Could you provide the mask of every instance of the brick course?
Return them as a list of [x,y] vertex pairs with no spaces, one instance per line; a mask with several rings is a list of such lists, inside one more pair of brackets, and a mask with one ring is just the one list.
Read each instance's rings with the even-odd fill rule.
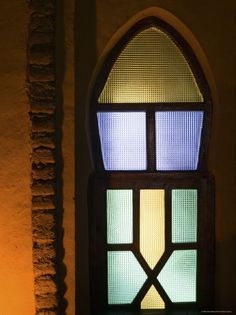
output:
[[33,246],[33,258],[36,311],[36,315],[54,315],[59,313],[58,308],[58,294],[57,267],[57,246],[56,223],[56,206],[55,202],[56,198],[56,169],[55,144],[56,122],[55,111],[56,107],[55,100],[55,54],[54,50],[55,32],[55,3],[51,0],[31,0],[29,5],[30,9],[30,14],[27,57],[28,62],[27,73],[27,88],[30,106],[30,114],[31,123],[32,154],[31,158],[32,166],[32,224]]

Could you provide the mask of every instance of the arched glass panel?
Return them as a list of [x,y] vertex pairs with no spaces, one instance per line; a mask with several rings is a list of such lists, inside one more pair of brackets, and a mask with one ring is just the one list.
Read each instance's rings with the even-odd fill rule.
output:
[[127,45],[117,59],[107,79],[106,83],[98,101],[100,103],[146,103],[169,102],[203,102],[203,97],[199,89],[191,69],[183,54],[172,39],[165,33],[161,30],[155,27],[151,27],[137,34]]

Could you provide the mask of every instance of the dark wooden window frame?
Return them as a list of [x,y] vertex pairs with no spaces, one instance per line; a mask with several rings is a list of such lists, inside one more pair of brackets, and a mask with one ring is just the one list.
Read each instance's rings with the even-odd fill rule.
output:
[[[95,83],[90,106],[90,133],[92,145],[94,171],[90,176],[88,192],[90,236],[90,285],[92,314],[102,313],[106,310],[138,310],[142,313],[140,309],[140,303],[152,281],[155,277],[155,286],[165,302],[167,309],[177,309],[208,308],[213,306],[214,286],[214,179],[207,169],[207,157],[212,115],[212,102],[209,88],[201,67],[190,46],[172,26],[155,17],[148,17],[135,24],[116,44],[105,61]],[[182,52],[188,62],[203,96],[203,102],[189,103],[164,103],[100,104],[98,100],[110,72],[117,58],[133,37],[143,30],[155,26],[167,33]],[[194,111],[203,111],[204,115],[198,166],[195,171],[156,171],[155,166],[155,111],[185,111],[187,110]],[[141,112],[146,112],[147,156],[147,171],[106,171],[103,164],[97,119],[97,112]],[[165,253],[152,271],[139,253],[139,238],[138,234],[139,224],[139,197],[138,190],[145,189],[165,189]],[[132,305],[107,305],[107,250],[132,250],[148,277],[142,288],[133,301]],[[191,249],[198,249],[197,270],[197,303],[172,303],[169,298],[156,279],[157,275],[168,259],[173,249]],[[134,243],[130,244],[109,245],[106,241],[106,189],[133,189]],[[198,218],[197,243],[185,244],[172,244],[171,239],[171,189],[198,189]]]

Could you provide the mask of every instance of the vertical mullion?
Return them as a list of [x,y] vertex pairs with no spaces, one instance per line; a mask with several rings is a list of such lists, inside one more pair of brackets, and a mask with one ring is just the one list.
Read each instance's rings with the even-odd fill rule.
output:
[[146,115],[146,120],[147,140],[147,167],[148,171],[154,172],[156,170],[155,155],[156,157],[155,142],[155,111],[153,110],[147,110]]
[[165,191],[165,251],[170,249],[171,248],[172,240],[172,213],[171,194],[171,188],[168,186],[166,186]]
[[134,189],[133,190],[133,241],[134,247],[138,252],[140,249],[140,243],[139,239],[140,227],[140,190],[136,188]]

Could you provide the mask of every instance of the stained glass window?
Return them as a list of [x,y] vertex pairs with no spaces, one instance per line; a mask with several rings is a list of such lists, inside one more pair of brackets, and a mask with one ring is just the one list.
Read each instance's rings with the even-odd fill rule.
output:
[[165,219],[164,190],[149,189],[151,190],[140,190],[140,251],[151,268],[154,268],[156,264],[162,255],[164,251],[165,247],[165,235],[164,233]]
[[200,144],[203,118],[203,112],[199,111],[171,111],[169,112],[156,112],[155,116],[156,130],[156,169],[164,171],[165,170],[196,170],[198,165]]
[[172,254],[163,268],[157,278],[161,284],[168,295],[172,302],[196,302],[196,281],[197,259],[197,254],[196,250],[175,250]]
[[182,190],[176,189],[178,190],[172,190],[172,242],[177,243],[182,243],[180,242],[186,243],[197,242],[197,190],[193,189],[180,189]]
[[145,273],[139,263],[131,251],[109,251],[108,254],[108,304],[122,304],[131,303],[140,289],[147,277]]
[[153,285],[152,285],[143,299],[141,303],[141,309],[163,309],[165,308],[165,304],[159,293],[157,291]]
[[132,190],[107,190],[107,242],[110,244],[128,243],[132,243],[133,239],[133,211],[132,194]]
[[146,115],[144,112],[98,112],[97,114],[99,131],[104,166],[106,170],[145,170],[147,166],[146,163],[146,123],[145,119]]
[[180,50],[167,34],[155,27],[150,27],[136,35],[128,44],[117,59],[111,70],[104,88],[99,98],[99,103],[146,103],[169,102],[203,102],[203,97],[197,85],[193,74],[185,58]]

